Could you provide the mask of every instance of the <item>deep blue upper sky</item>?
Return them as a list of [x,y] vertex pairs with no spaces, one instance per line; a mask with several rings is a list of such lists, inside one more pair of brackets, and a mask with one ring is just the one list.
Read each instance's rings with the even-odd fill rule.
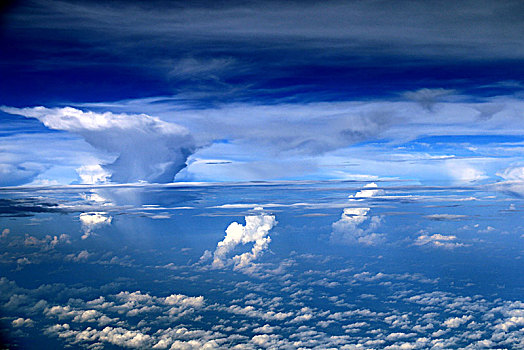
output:
[[[335,173],[325,170],[326,154],[347,149],[362,141],[393,141],[396,145],[433,135],[479,135],[489,134],[521,136],[519,106],[524,78],[524,5],[519,1],[413,1],[243,2],[174,2],[20,1],[4,7],[1,26],[0,105],[21,108],[39,106],[63,108],[69,106],[88,111],[139,114],[144,113],[170,123],[183,125],[196,140],[192,147],[185,147],[168,171],[163,168],[169,157],[145,167],[138,175],[120,181],[162,181],[173,176],[187,158],[190,165],[178,178],[204,180],[295,178],[337,178],[356,175],[404,176],[397,171],[392,174],[371,170],[368,163],[356,171],[338,168]],[[61,160],[62,170],[56,170],[55,159],[35,168],[32,157],[16,155],[4,160],[6,169],[32,168],[22,180],[1,182],[7,184],[46,180],[68,183],[77,180],[77,167],[100,165],[112,175],[117,167],[129,166],[121,149],[98,144],[99,136],[90,136],[59,123],[47,128],[64,131],[60,135],[79,138],[76,147],[86,142],[93,147],[91,159],[80,161]],[[480,169],[470,161],[467,166],[478,175],[465,178],[491,177],[509,166],[514,166],[519,154],[512,153],[506,167],[499,164]],[[200,168],[198,161],[218,160],[253,169],[237,176],[239,169]],[[9,131],[20,120],[2,113]],[[268,135],[269,131],[291,128],[289,135]],[[280,173],[272,168],[297,167],[304,170]],[[382,146],[372,154],[397,152],[394,148]],[[44,120],[29,113],[11,110],[12,113]],[[249,131],[235,130],[239,124],[250,124]],[[12,145],[23,141],[11,138],[1,142]],[[318,122],[335,126],[318,131]],[[292,163],[274,165],[276,158]],[[228,150],[216,140],[228,140]],[[55,166],[56,173],[41,175]],[[26,131],[34,130],[38,122],[34,122]],[[8,178],[15,170],[4,170]],[[350,155],[363,153],[353,148]],[[360,109],[347,103],[367,106]],[[476,156],[492,155],[492,150]],[[328,117],[321,113],[330,109]]]
[[2,104],[20,106],[57,103],[106,101],[184,93],[207,92],[206,101],[262,101],[271,103],[280,98],[316,100],[333,100],[391,96],[407,90],[415,90],[421,87],[471,90],[483,96],[513,90],[481,87],[502,81],[519,81],[523,79],[521,35],[523,29],[524,7],[520,1],[482,2],[423,1],[329,2],[318,3],[312,2],[173,2],[19,1],[4,9],[1,36]]

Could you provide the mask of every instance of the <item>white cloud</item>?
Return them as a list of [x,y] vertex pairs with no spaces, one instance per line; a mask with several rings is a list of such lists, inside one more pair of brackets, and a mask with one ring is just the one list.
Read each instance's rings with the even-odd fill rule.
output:
[[103,183],[107,182],[111,175],[108,171],[106,171],[99,163],[94,165],[88,165],[82,166],[76,169],[77,172],[81,180],[81,183],[86,184],[94,184]]
[[368,198],[385,195],[384,194],[384,190],[380,189],[378,189],[378,187],[376,183],[368,183],[370,184],[366,184],[362,190],[358,192],[354,195],[350,195],[347,197],[357,199],[364,198]]
[[[2,111],[13,114],[17,114],[37,119],[50,129],[68,131],[79,135],[95,148],[115,156],[115,160],[109,164],[100,164],[103,168],[111,173],[111,180],[120,183],[144,181],[151,182],[172,182],[175,176],[185,165],[187,157],[194,152],[196,146],[192,137],[185,128],[176,124],[163,121],[158,118],[142,114],[141,115],[86,112],[70,107],[49,109],[44,107],[24,108],[1,107]],[[105,178],[106,175],[89,166],[78,170],[83,180],[91,182]]]
[[524,181],[524,166],[511,166],[497,173],[497,176],[499,176],[508,181]]
[[461,160],[450,159],[445,162],[446,169],[448,170],[450,175],[459,183],[469,183],[479,181],[487,178],[485,172]]
[[472,319],[472,316],[470,315],[465,315],[461,317],[457,317],[449,318],[448,319],[444,321],[444,325],[449,328],[455,328],[459,327],[467,322]]
[[33,327],[34,323],[32,319],[28,318],[25,319],[21,317],[12,321],[12,326],[16,328],[23,327]]
[[[340,219],[332,224],[332,231],[330,239],[333,243],[353,244],[358,243],[366,245],[375,245],[384,241],[384,235],[373,232],[380,226],[382,219],[378,216],[367,216],[371,208],[367,207],[356,207],[354,208],[345,208]],[[357,201],[385,194],[383,190],[376,188],[378,187],[375,183],[365,184],[364,189],[349,197],[351,201]],[[369,220],[369,223],[366,229],[360,227],[362,224]]]
[[112,223],[112,217],[108,215],[104,212],[90,212],[88,213],[84,213],[80,214],[79,218],[82,224],[82,227],[84,231],[84,236],[83,234],[82,239],[86,239],[91,235],[93,230],[101,226],[108,225]]
[[430,235],[422,234],[416,238],[414,244],[420,246],[427,246],[425,245],[436,247],[451,249],[458,247],[462,247],[466,244],[456,242],[452,242],[458,238],[453,235],[448,235],[436,234]]
[[413,337],[417,335],[414,333],[407,333],[397,332],[395,333],[390,333],[386,338],[386,340],[392,341],[396,341],[400,339],[403,339]]
[[[251,251],[236,255],[229,259],[234,265],[234,269],[240,269],[248,267],[252,261],[261,255],[264,250],[266,250],[271,240],[269,232],[277,223],[275,216],[266,214],[262,212],[257,215],[250,215],[245,217],[246,224],[242,225],[236,222],[231,223],[226,230],[226,235],[224,239],[218,243],[213,255],[212,266],[216,268],[224,267],[228,260],[226,256],[240,244],[254,243],[252,247]],[[257,210],[262,210],[262,208],[254,208]]]
[[91,254],[86,250],[83,250],[77,254],[70,254],[66,256],[66,260],[70,260],[75,262],[86,261]]
[[[441,153],[432,141],[427,152],[399,151],[396,147],[399,143],[411,141],[421,136],[448,135],[520,135],[524,132],[518,111],[524,109],[522,100],[510,96],[487,98],[483,102],[467,103],[463,97],[452,95],[434,111],[425,109],[417,102],[388,100],[261,105],[232,103],[209,108],[196,108],[186,105],[175,97],[125,101],[98,107],[125,112],[143,111],[158,116],[163,120],[145,115],[84,112],[73,108],[49,109],[41,107],[20,109],[3,107],[5,111],[35,117],[53,128],[69,131],[80,136],[101,152],[92,149],[86,150],[87,144],[78,138],[53,149],[53,158],[34,149],[36,143],[46,150],[51,147],[36,135],[7,139],[0,145],[10,157],[0,155],[0,180],[9,185],[32,181],[44,171],[49,180],[58,175],[50,172],[58,160],[71,171],[77,170],[83,182],[102,181],[107,175],[99,169],[81,168],[99,165],[117,181],[172,181],[174,173],[184,167],[186,157],[200,145],[211,145],[199,149],[189,160],[189,167],[179,174],[177,179],[200,180],[244,180],[298,177],[349,178],[363,174],[367,176],[456,180],[459,184],[483,180],[508,163],[520,159],[521,149],[506,147],[503,153],[495,148],[497,143],[475,147],[475,139],[467,140],[458,149],[475,149],[475,153],[486,157],[473,159]],[[487,119],[479,120],[479,109],[496,105],[502,109]],[[74,145],[75,154],[81,147],[83,143],[83,157],[72,155],[67,144]],[[392,142],[354,145],[359,141],[388,140]],[[182,123],[198,141],[191,141],[191,135],[180,126],[175,130],[169,127]],[[64,134],[46,134],[45,140],[64,138]],[[1,176],[1,167],[5,167],[5,176]],[[430,154],[432,148],[437,154]]]
[[516,193],[520,195],[524,195],[524,166],[518,165],[513,165],[502,170],[496,173],[496,175],[504,179],[505,181],[496,185],[496,186],[502,190],[510,191]]
[[26,235],[24,241],[24,245],[27,246],[37,247],[43,250],[49,250],[55,248],[59,244],[63,244],[70,243],[70,239],[69,235],[65,234],[57,235],[51,236],[52,235],[47,235],[41,239],[34,236]]
[[263,325],[265,326],[258,327],[254,329],[253,330],[254,333],[266,333],[268,334],[273,333],[280,328],[277,326],[271,326],[268,324]]

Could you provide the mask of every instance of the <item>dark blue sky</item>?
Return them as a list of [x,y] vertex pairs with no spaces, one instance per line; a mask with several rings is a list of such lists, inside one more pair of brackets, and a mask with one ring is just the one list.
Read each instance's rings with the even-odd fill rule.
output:
[[524,7],[520,1],[481,1],[456,3],[452,1],[298,2],[172,2],[20,1],[12,4],[3,14],[1,36],[1,104],[19,106],[73,102],[107,101],[188,93],[201,102],[261,101],[272,104],[281,99],[325,101],[385,97],[391,98],[404,91],[425,88],[459,89],[481,95],[501,93],[498,89],[477,88],[502,81],[521,81],[524,77],[522,40]]

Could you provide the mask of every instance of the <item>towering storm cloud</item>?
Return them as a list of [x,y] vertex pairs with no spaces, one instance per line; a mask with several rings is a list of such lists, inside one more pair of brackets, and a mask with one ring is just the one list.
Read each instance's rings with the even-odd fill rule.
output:
[[[252,261],[261,255],[268,247],[271,240],[269,232],[277,223],[274,215],[267,215],[262,212],[258,215],[251,215],[245,216],[246,225],[242,225],[237,222],[231,223],[226,230],[226,235],[224,239],[217,244],[217,248],[213,254],[213,258],[212,267],[217,268],[223,267],[229,262],[234,262],[234,269],[240,269],[248,267]],[[240,244],[253,243],[251,251],[246,252],[233,256],[228,262],[227,254],[234,250]],[[261,211],[263,208],[255,208],[255,210]]]
[[71,132],[81,136],[84,140],[97,149],[106,152],[116,157],[112,163],[106,164],[101,164],[103,168],[111,173],[111,181],[121,183],[144,181],[156,183],[165,183],[172,182],[176,174],[186,166],[186,159],[196,150],[196,145],[192,136],[184,127],[143,114],[139,115],[86,112],[71,107],[50,109],[45,107],[23,108],[0,107],[4,112],[37,119],[50,129]]

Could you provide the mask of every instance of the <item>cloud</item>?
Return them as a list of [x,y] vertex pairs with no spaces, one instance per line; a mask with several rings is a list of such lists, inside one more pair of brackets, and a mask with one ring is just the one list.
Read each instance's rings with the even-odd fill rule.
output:
[[349,195],[348,198],[356,199],[369,198],[380,196],[384,195],[384,190],[380,189],[378,189],[378,186],[374,183],[368,183],[370,184],[366,184],[362,190],[358,192],[354,195]]
[[55,235],[53,236],[47,235],[41,239],[35,237],[30,235],[26,235],[24,241],[24,245],[27,247],[37,247],[43,250],[49,250],[54,249],[57,245],[62,244],[67,244],[71,243],[69,235],[65,234],[58,235],[60,236]]
[[77,254],[68,254],[65,258],[65,260],[68,260],[76,262],[83,262],[87,261],[87,260],[91,254],[86,250],[83,250]]
[[524,166],[511,166],[497,173],[497,176],[501,176],[504,180],[509,181],[520,182],[524,182]]
[[[98,3],[65,1],[51,3],[40,0],[29,6],[17,7],[12,20],[17,29],[31,29],[41,35],[54,35],[65,40],[64,30],[74,30],[78,42],[105,51],[117,52],[127,60],[142,62],[147,59],[151,47],[165,46],[165,50],[153,52],[163,58],[192,49],[206,47],[220,40],[222,50],[245,54],[251,51],[260,55],[267,51],[292,52],[323,47],[322,54],[332,50],[338,54],[378,56],[402,55],[412,57],[460,58],[473,60],[501,58],[522,58],[524,54],[519,45],[511,45],[522,41],[520,36],[522,5],[518,2],[464,1],[459,3],[448,1],[435,3],[430,1],[413,2],[401,1],[399,6],[370,2],[353,2],[331,1],[327,3],[306,2],[302,4],[255,1],[244,3],[229,3],[206,6],[205,2],[171,5],[138,6],[133,3],[118,3],[102,6]],[[149,64],[171,66],[160,59]],[[305,55],[294,60],[312,59]],[[142,55],[131,55],[142,49]],[[442,14],[442,6],[450,9]],[[441,13],[437,18],[433,13]]]
[[440,88],[434,89],[423,88],[416,91],[409,91],[404,93],[403,96],[410,100],[417,102],[424,108],[431,111],[436,103],[442,100],[444,97],[452,95],[454,92],[454,90],[444,89]]
[[430,215],[426,215],[425,218],[427,218],[431,220],[440,221],[451,221],[464,219],[468,217],[467,215],[449,214],[432,214]]
[[458,247],[462,247],[466,245],[462,243],[454,242],[457,238],[456,236],[452,235],[447,235],[437,234],[429,235],[423,234],[418,236],[414,243],[415,245],[422,246],[430,246],[449,249],[452,249]]
[[499,103],[494,103],[492,104],[486,103],[480,105],[476,107],[479,112],[478,120],[487,120],[491,119],[494,115],[503,110],[505,106],[503,104]]
[[[143,181],[165,183],[173,181],[175,175],[186,166],[187,157],[195,151],[196,145],[190,133],[183,127],[173,123],[169,123],[144,114],[138,115],[86,112],[70,107],[49,109],[44,107],[24,108],[0,107],[3,112],[37,119],[50,129],[67,131],[80,135],[87,142],[97,149],[116,156],[115,160],[109,164],[101,164],[102,168],[111,173],[110,179],[114,182],[123,183]],[[92,166],[79,169],[83,180],[91,181],[104,179],[100,170]]]
[[482,180],[487,178],[484,171],[480,170],[473,166],[461,160],[450,159],[445,162],[445,165],[450,174],[457,182],[462,183],[470,183]]
[[[163,125],[179,124],[191,131],[194,145],[207,145],[200,148],[187,159],[188,167],[178,174],[177,179],[216,181],[255,180],[293,178],[345,178],[360,174],[406,178],[441,179],[453,179],[460,183],[469,183],[485,179],[506,163],[516,161],[522,152],[515,144],[511,149],[504,139],[513,140],[524,132],[517,111],[524,109],[524,103],[514,97],[484,98],[484,102],[467,102],[454,95],[440,104],[437,111],[429,111],[412,101],[374,100],[261,104],[256,103],[233,103],[210,106],[195,106],[176,98],[132,100],[90,107],[102,111],[109,109],[114,113],[83,112],[72,108],[79,115],[73,117],[71,122],[65,123],[66,109],[44,109],[43,113],[60,115],[51,117],[64,124],[50,126],[69,130],[70,134],[62,133],[32,134],[16,138],[0,139],[0,146],[7,151],[0,155],[0,164],[6,168],[6,174],[3,178],[7,183],[32,181],[43,171],[52,179],[54,167],[62,166],[85,183],[102,182],[106,179],[132,181],[171,181],[176,169],[165,164],[173,157],[180,160],[180,167],[185,166],[186,156],[181,156],[182,148],[176,148],[169,157],[164,152],[166,144],[174,145]],[[498,104],[504,108],[488,120],[478,121],[479,107]],[[99,135],[117,133],[113,139],[121,145],[109,151]],[[92,126],[87,125],[94,115],[104,124],[105,128],[88,131]],[[430,138],[440,135],[461,135],[460,142]],[[77,135],[88,141],[87,133],[96,133],[96,140],[91,142],[98,150],[92,148]],[[20,114],[36,113],[35,108],[10,110]],[[124,136],[135,140],[131,148],[120,141]],[[163,119],[132,114],[140,110]],[[498,135],[492,144],[482,143],[494,135]],[[70,125],[81,117],[83,122],[80,126]],[[470,157],[473,148],[476,157],[464,158],[465,149]],[[111,126],[110,120],[117,121],[118,128]],[[69,140],[62,140],[67,135],[71,136]],[[423,136],[428,140],[416,140]],[[78,154],[83,144],[82,155]]]
[[522,196],[524,196],[524,166],[518,165],[513,165],[502,170],[496,173],[496,175],[504,179],[504,182],[495,186],[503,190],[507,190],[515,194]]
[[192,57],[187,57],[177,61],[169,75],[176,78],[183,79],[194,79],[215,80],[219,80],[220,76],[235,68],[235,60],[231,58],[222,58],[200,59]]
[[29,318],[25,319],[21,317],[12,321],[12,325],[14,328],[25,327],[33,327],[34,323],[32,319]]
[[91,235],[93,230],[97,228],[102,226],[111,224],[112,217],[108,215],[104,212],[91,212],[87,213],[83,213],[78,216],[82,224],[82,228],[84,232],[82,239],[86,239]]
[[45,171],[48,167],[42,164],[35,163],[29,162],[22,162],[18,164],[12,164],[6,163],[0,164],[0,183],[4,186],[11,186],[18,185],[30,182],[36,178],[41,172]]
[[456,328],[466,323],[473,318],[471,315],[465,315],[461,317],[457,317],[449,318],[448,319],[444,321],[444,325],[449,328]]
[[77,172],[81,180],[81,183],[86,184],[94,184],[103,183],[107,182],[112,175],[106,171],[99,163],[94,165],[88,165],[82,166],[76,169]]
[[254,208],[261,213],[257,215],[251,215],[245,216],[246,225],[242,225],[237,222],[231,223],[226,230],[226,235],[224,239],[218,243],[213,255],[212,267],[217,268],[222,268],[228,262],[227,255],[232,251],[240,244],[253,243],[251,251],[236,255],[228,260],[234,263],[234,269],[242,269],[247,267],[258,257],[266,250],[271,240],[269,232],[277,223],[274,215],[267,215],[262,212],[262,208]]
[[[344,209],[340,219],[332,224],[332,232],[330,238],[331,242],[335,243],[352,244],[376,245],[384,240],[384,235],[372,232],[380,226],[382,219],[380,216],[375,216],[369,217],[368,214],[371,208],[367,207],[353,207]],[[374,183],[370,183],[365,185],[363,189],[355,194],[348,196],[351,201],[358,201],[385,194],[383,190],[377,188],[378,186]],[[368,228],[361,228],[360,225],[369,220]]]

